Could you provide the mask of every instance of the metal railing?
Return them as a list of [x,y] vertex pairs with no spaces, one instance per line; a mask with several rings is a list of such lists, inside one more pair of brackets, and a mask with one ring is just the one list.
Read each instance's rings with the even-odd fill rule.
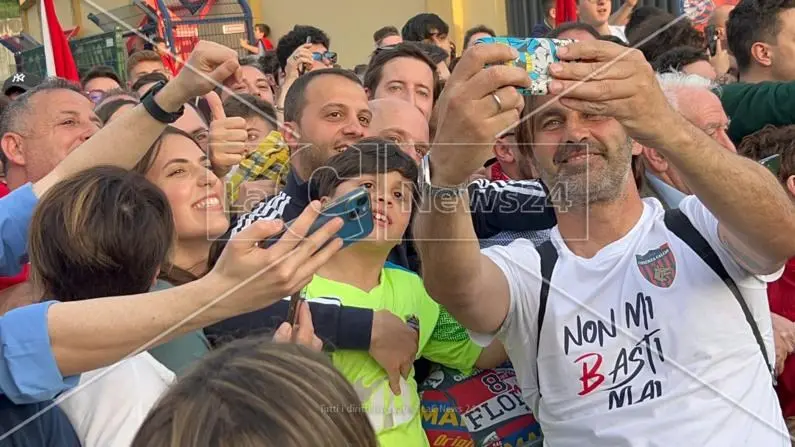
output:
[[[78,71],[81,76],[87,71],[98,65],[105,65],[113,68],[119,76],[123,79],[126,73],[126,54],[121,28],[116,30],[69,41],[70,46]],[[30,72],[35,73],[43,77],[46,76],[46,64],[43,47],[39,46],[20,52],[18,71]]]

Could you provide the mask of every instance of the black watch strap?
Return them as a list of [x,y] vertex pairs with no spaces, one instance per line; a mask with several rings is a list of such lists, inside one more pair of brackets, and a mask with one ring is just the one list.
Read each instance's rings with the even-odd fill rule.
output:
[[183,115],[184,109],[184,105],[182,105],[178,111],[171,113],[165,111],[158,105],[154,99],[155,95],[166,85],[166,82],[160,81],[153,86],[144,96],[141,100],[141,103],[150,115],[156,120],[162,123],[169,124],[173,123]]

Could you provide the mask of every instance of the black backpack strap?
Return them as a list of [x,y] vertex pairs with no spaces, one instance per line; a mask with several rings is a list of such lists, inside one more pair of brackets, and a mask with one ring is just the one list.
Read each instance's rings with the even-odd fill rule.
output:
[[730,290],[741,308],[747,322],[751,329],[764,358],[765,362],[773,377],[775,384],[775,375],[772,365],[769,360],[768,353],[758,327],[748,306],[735,282],[728,273],[717,254],[692,224],[688,217],[679,209],[666,210],[664,219],[666,227],[688,245],[720,278]]
[[[540,291],[537,324],[537,357],[540,346],[540,339],[541,331],[545,315],[547,305],[550,283],[553,271],[558,258],[558,254],[556,249],[551,241],[547,240],[536,248],[540,255],[540,265],[542,278],[542,282]],[[539,376],[540,372],[537,372],[537,380],[540,381]],[[540,395],[540,383],[538,385]]]

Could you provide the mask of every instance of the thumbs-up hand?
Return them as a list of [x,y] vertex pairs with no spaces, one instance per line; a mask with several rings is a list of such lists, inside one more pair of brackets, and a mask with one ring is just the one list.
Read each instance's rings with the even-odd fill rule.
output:
[[246,120],[241,117],[226,117],[220,97],[213,91],[204,96],[211,110],[212,119],[209,132],[209,155],[214,173],[220,178],[226,176],[232,167],[240,163],[247,154],[247,139]]

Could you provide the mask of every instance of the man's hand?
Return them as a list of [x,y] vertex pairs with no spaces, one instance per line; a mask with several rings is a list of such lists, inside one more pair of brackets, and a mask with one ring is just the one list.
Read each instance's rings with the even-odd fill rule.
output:
[[[259,248],[258,243],[278,233],[284,227],[280,220],[257,221],[231,239],[225,248],[214,268],[208,274],[208,281],[226,286],[233,293],[229,299],[230,305],[237,311],[251,311],[264,307],[296,292],[308,284],[319,267],[326,263],[342,246],[342,242],[336,235],[343,223],[342,219],[336,218],[328,222],[311,236],[306,236],[310,227],[320,214],[321,207],[319,201],[313,201],[302,213],[279,240],[267,249]],[[217,305],[224,306],[228,300],[221,300]]]
[[204,96],[211,111],[212,119],[209,130],[209,153],[213,171],[219,178],[224,177],[231,169],[242,161],[247,154],[247,141],[246,120],[241,117],[226,117],[220,97],[213,91]]
[[300,76],[302,67],[308,71],[312,69],[314,63],[311,49],[312,43],[306,43],[297,48],[290,56],[287,60],[285,70],[285,78],[295,80]]
[[727,50],[723,48],[720,38],[716,40],[716,48],[717,48],[715,56],[710,56],[710,63],[716,71],[718,78],[724,76],[729,70],[731,66],[731,59],[729,54]]
[[157,102],[165,111],[175,111],[191,98],[204,95],[211,91],[230,77],[237,79],[241,77],[237,53],[233,50],[217,43],[206,41],[200,41],[194,48],[185,66],[175,78],[167,84],[157,96]]
[[795,349],[795,323],[775,313],[771,313],[771,317],[774,335],[776,375],[780,375],[783,370],[786,359]]
[[517,52],[512,48],[500,44],[476,45],[464,52],[449,79],[437,104],[438,116],[436,136],[431,153],[432,183],[441,186],[457,185],[464,182],[492,156],[492,148],[499,134],[516,124],[524,105],[524,98],[516,91],[516,87],[529,87],[530,81],[526,71],[516,67],[501,65],[506,61],[514,59]]
[[611,42],[594,40],[576,42],[558,49],[558,54],[563,62],[550,65],[550,74],[556,79],[549,84],[550,94],[561,95],[560,104],[589,115],[608,116],[617,119],[624,127],[628,135],[643,146],[657,148],[671,130],[679,128],[684,119],[669,104],[658,83],[653,69],[639,50],[627,48]]
[[370,348],[369,353],[382,367],[388,374],[389,385],[394,395],[400,395],[400,382],[401,376],[407,379],[413,367],[418,349],[418,332],[412,328],[405,322],[387,310],[379,310],[374,313]]
[[313,350],[319,352],[322,350],[322,342],[315,334],[309,305],[305,301],[299,304],[297,325],[291,326],[289,322],[282,323],[274,334],[273,341],[279,343],[295,343],[300,344]]

